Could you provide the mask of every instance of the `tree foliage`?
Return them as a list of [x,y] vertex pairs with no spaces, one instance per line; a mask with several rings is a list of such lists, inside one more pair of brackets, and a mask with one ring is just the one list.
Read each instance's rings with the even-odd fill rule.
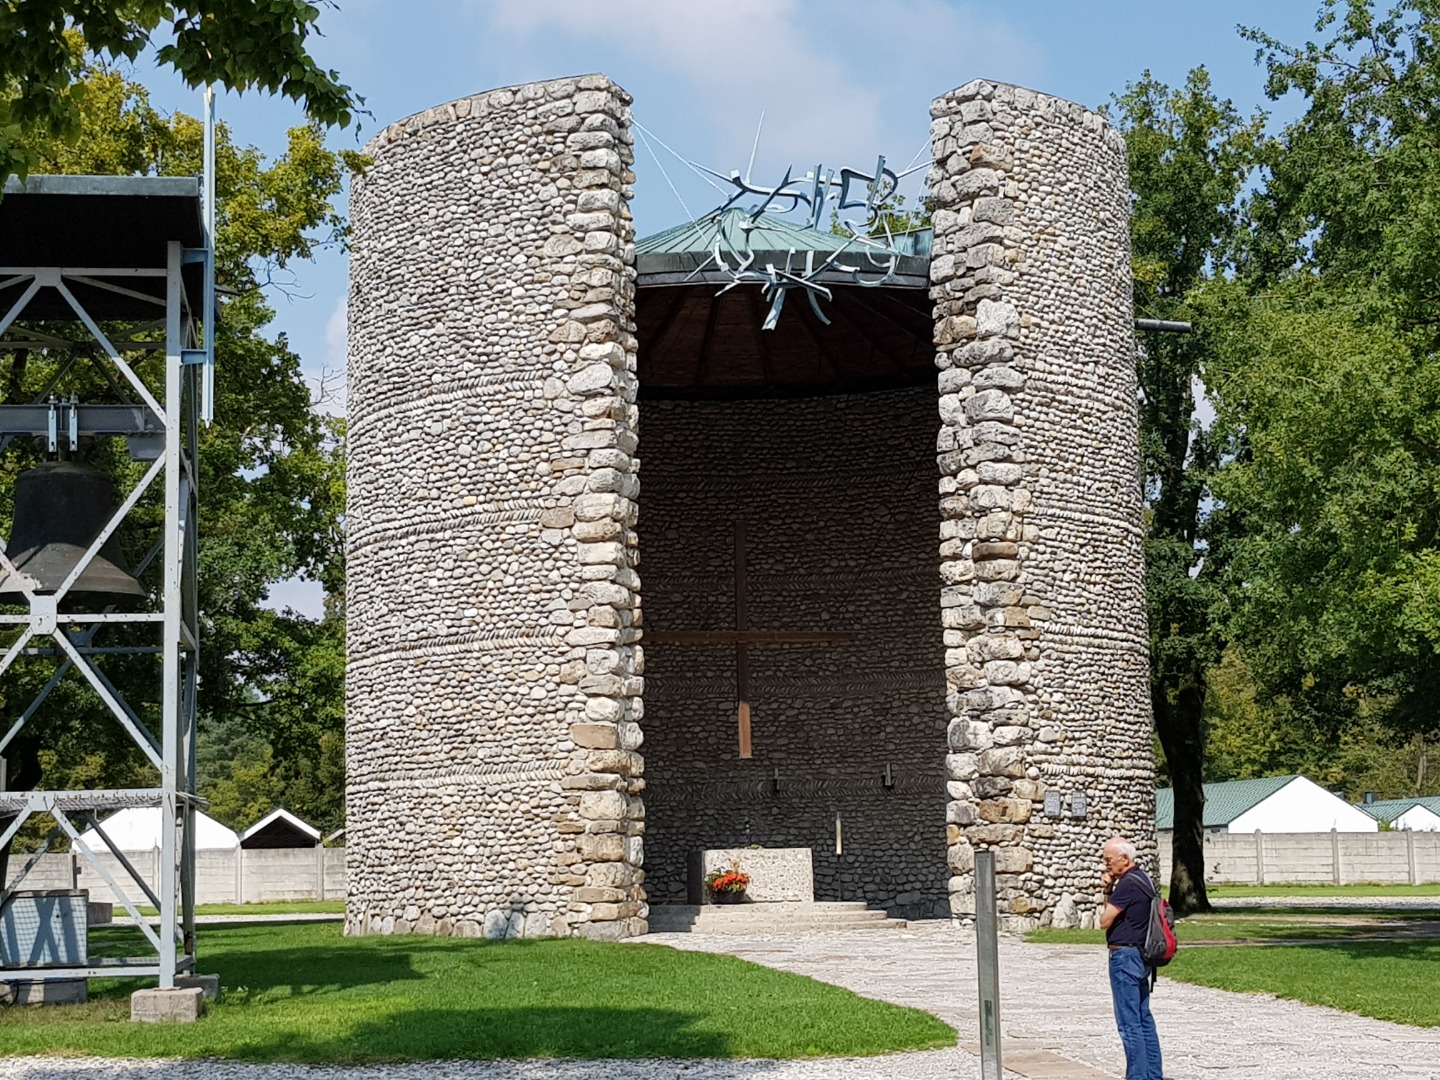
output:
[[1205,781],[1210,782],[1301,773],[1326,788],[1344,791],[1347,798],[1357,802],[1366,791],[1374,791],[1383,799],[1440,794],[1440,776],[1428,768],[1429,745],[1423,735],[1400,737],[1384,720],[1384,710],[1377,703],[1362,697],[1345,709],[1346,722],[1337,725],[1331,712],[1317,716],[1295,706],[1287,697],[1263,694],[1242,650],[1234,645],[1226,650],[1221,662],[1207,673]]
[[1412,0],[1380,15],[1368,0],[1330,0],[1316,26],[1328,39],[1294,48],[1251,30],[1268,70],[1270,94],[1301,93],[1306,111],[1265,146],[1266,181],[1251,201],[1245,250],[1235,280],[1215,284],[1207,301],[1220,355],[1210,380],[1230,449],[1215,491],[1243,524],[1243,539],[1234,547],[1235,632],[1262,689],[1334,739],[1363,715],[1384,723],[1402,740],[1437,732],[1440,695],[1440,35],[1440,3]]
[[316,30],[320,7],[301,0],[23,0],[0,5],[0,142],[0,179],[40,166],[38,147],[56,141],[75,143],[87,137],[87,122],[94,113],[85,99],[92,89],[87,57],[133,62],[148,48],[155,48],[157,61],[177,72],[191,88],[212,83],[240,92],[255,89],[301,101],[311,119],[323,125],[348,125],[364,103],[334,72],[322,69],[307,51],[307,40]]
[[[283,336],[265,332],[272,315],[262,287],[276,272],[343,238],[343,221],[333,205],[347,167],[362,164],[356,156],[328,151],[317,127],[293,128],[284,154],[269,162],[255,149],[235,146],[223,124],[217,132],[217,280],[228,296],[217,330],[216,424],[202,431],[198,484],[200,494],[201,728],[241,729],[271,749],[277,772],[303,773],[300,761],[334,757],[343,729],[343,612],[336,600],[319,622],[264,606],[271,583],[298,575],[321,583],[330,597],[343,595],[343,422],[316,413],[297,357]],[[180,113],[166,118],[152,108],[144,90],[114,69],[93,65],[85,71],[79,137],[27,146],[37,167],[52,173],[194,175],[200,171],[201,123]],[[61,786],[79,776],[121,786],[134,784],[141,759],[97,697],[72,673],[9,749],[12,787]],[[68,354],[57,348],[1,355],[11,402],[29,401]],[[159,680],[150,657],[106,657],[105,671],[140,712],[157,709]],[[154,491],[139,503],[122,532],[132,564],[152,542],[164,514]],[[54,668],[34,662],[11,670],[3,689],[7,712],[21,710]],[[96,367],[81,364],[61,389],[84,400],[106,400],[107,388]],[[136,474],[122,446],[99,446],[90,463],[114,471],[126,491]],[[326,822],[340,817],[344,787],[328,779],[313,801]],[[14,475],[33,458],[33,452],[12,447],[0,467]]]
[[[1207,670],[1218,661],[1224,643],[1223,520],[1208,515],[1209,485],[1219,460],[1210,432],[1196,420],[1197,390],[1214,348],[1203,328],[1198,334],[1143,334],[1138,361],[1146,523],[1146,589],[1150,630],[1151,696],[1157,731],[1175,795],[1176,827],[1170,897],[1179,913],[1206,909],[1202,843],[1204,720]],[[1195,69],[1182,88],[1172,90],[1146,73],[1113,102],[1116,119],[1126,136],[1132,198],[1132,254],[1136,316],[1153,319],[1192,321],[1197,291],[1223,267],[1238,225],[1239,195],[1252,167],[1262,119],[1243,117],[1229,102],[1215,98],[1205,69]]]

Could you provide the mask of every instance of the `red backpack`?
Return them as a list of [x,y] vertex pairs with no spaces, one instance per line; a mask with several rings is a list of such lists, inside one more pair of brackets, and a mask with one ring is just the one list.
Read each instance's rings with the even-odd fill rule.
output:
[[1150,908],[1145,939],[1141,952],[1146,964],[1153,969],[1167,965],[1173,958],[1178,946],[1174,931],[1175,919],[1168,901],[1161,897],[1147,876],[1141,872],[1142,890],[1150,896]]

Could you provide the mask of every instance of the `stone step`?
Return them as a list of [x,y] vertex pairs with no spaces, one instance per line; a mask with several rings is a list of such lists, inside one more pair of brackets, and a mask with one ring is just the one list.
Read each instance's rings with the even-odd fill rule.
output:
[[850,910],[833,912],[813,911],[779,912],[761,910],[729,909],[712,910],[703,908],[694,916],[707,921],[718,922],[734,921],[739,922],[751,922],[757,919],[816,921],[852,922],[865,921],[883,921],[888,917],[886,912],[879,910]]
[[815,902],[811,903],[759,903],[735,905],[651,905],[649,918],[650,928],[655,932],[745,933],[778,932],[807,932],[905,928],[905,920],[890,919],[885,911],[868,909],[862,902]]

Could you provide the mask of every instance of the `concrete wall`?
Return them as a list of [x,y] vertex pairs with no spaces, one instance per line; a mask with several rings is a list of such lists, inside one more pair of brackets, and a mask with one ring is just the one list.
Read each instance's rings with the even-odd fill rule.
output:
[[[1440,882],[1440,833],[1407,831],[1364,833],[1301,833],[1205,834],[1206,882],[1213,884],[1419,884]],[[1160,833],[1159,854],[1162,880],[1168,880],[1171,855],[1171,835],[1168,830]]]
[[[346,850],[342,848],[313,848],[309,849],[205,850],[196,853],[196,899],[199,904],[297,900],[343,899],[346,888]],[[110,902],[113,896],[109,886],[87,861],[73,854],[44,855],[39,865],[24,879],[23,889],[88,888],[92,900]],[[127,859],[154,889],[159,881],[159,850],[124,853]],[[140,888],[134,886],[115,855],[99,855],[100,862],[115,879],[126,884],[126,894],[137,904],[148,902]],[[12,859],[9,877],[14,881],[24,859]]]
[[[1128,233],[1129,201],[1124,137],[1084,107],[1021,88],[976,80],[932,105],[934,256],[931,269],[939,375],[942,596],[950,714],[948,774],[952,911],[974,912],[974,849],[993,848],[1004,909],[1014,925],[1096,923],[1098,853],[1108,835],[1127,834],[1146,856],[1154,850],[1154,790],[1142,544],[1138,419]],[[1046,792],[1059,792],[1065,811],[1051,819],[1044,814]],[[1084,797],[1084,815],[1067,813],[1077,792]]]

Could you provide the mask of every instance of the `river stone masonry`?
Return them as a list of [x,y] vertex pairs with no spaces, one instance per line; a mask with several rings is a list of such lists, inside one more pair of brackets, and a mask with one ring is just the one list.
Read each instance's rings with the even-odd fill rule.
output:
[[644,932],[641,698],[643,664],[638,638],[636,406],[630,97],[603,76],[591,75],[491,91],[428,110],[385,129],[365,148],[373,163],[353,181],[349,324],[347,802],[349,891],[346,932],[504,937],[573,934],[612,939]]
[[[817,890],[857,895],[906,914],[974,913],[974,851],[995,850],[1005,915],[1012,926],[1095,924],[1100,844],[1113,832],[1131,835],[1151,860],[1155,846],[1124,141],[1093,111],[1020,88],[975,81],[933,103],[933,288],[939,387],[778,403],[655,403],[649,552],[671,628],[706,627],[734,612],[732,550],[736,513],[753,512],[754,624],[806,629],[875,609],[850,647],[756,651],[757,758],[733,759],[733,657],[655,657],[656,897],[680,898],[686,851],[761,842],[812,848]],[[352,191],[347,544],[347,933],[621,938],[647,932],[638,479],[630,97],[595,74],[491,91],[422,112],[379,133]],[[737,471],[733,439],[692,465],[708,437],[778,417],[776,464],[835,521],[812,568],[797,536],[823,517],[775,495],[774,471],[755,445],[751,472]],[[924,486],[938,396],[940,511],[907,478]],[[784,440],[807,439],[806,417],[821,426],[824,455],[785,452]],[[870,459],[884,475],[826,486],[821,461],[839,478]],[[707,784],[749,793],[743,807],[705,804]],[[683,540],[697,528],[709,528],[708,549]],[[835,753],[808,745],[834,728]],[[856,592],[868,573],[875,604]],[[860,441],[837,437],[842,417]]]
[[[952,912],[964,918],[974,912],[974,852],[994,850],[1002,905],[1012,925],[1096,925],[1100,847],[1109,834],[1128,834],[1154,862],[1154,803],[1142,547],[1137,392],[1133,348],[1126,156],[1123,137],[1092,110],[1019,87],[975,80],[932,104],[934,258],[932,268],[940,397],[942,606],[950,703],[948,845]],[[1046,795],[1059,794],[1058,814],[1046,814]]]

